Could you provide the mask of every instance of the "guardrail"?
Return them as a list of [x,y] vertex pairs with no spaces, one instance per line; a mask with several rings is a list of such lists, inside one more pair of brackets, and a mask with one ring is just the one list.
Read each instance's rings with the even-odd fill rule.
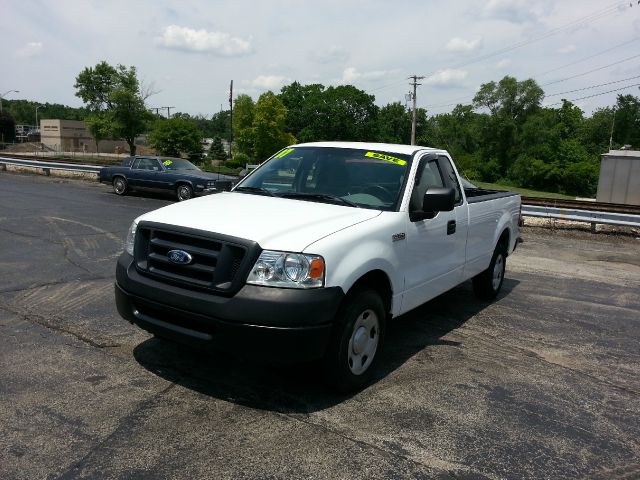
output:
[[522,215],[536,217],[549,218],[590,223],[592,232],[595,232],[595,228],[597,224],[619,225],[623,226],[640,227],[640,215],[625,213],[620,213],[568,208],[561,208],[545,206],[529,205],[523,204],[522,209]]
[[97,174],[102,167],[93,165],[88,165],[64,163],[45,161],[40,161],[28,160],[4,157],[0,157],[0,169],[5,170],[7,165],[14,165],[35,168],[39,168],[43,170],[45,175],[49,175],[51,170],[61,170],[75,172],[95,173]]
[[[524,201],[537,204],[534,205],[523,203],[522,208],[522,215],[527,216],[557,219],[590,223],[593,232],[597,224],[603,224],[640,227],[640,214],[622,212],[637,212],[639,207],[613,204],[605,204],[593,202],[567,201],[561,201],[550,199],[534,199],[525,197]],[[98,173],[102,167],[93,165],[87,165],[17,159],[15,158],[0,157],[0,170],[6,170],[6,165],[16,165],[43,169],[45,175],[49,175],[50,170],[60,170],[76,172]],[[549,206],[550,203],[555,204],[559,203],[568,207],[581,206],[589,207],[589,209],[583,208],[567,208],[560,206]],[[249,168],[255,165],[248,165]]]

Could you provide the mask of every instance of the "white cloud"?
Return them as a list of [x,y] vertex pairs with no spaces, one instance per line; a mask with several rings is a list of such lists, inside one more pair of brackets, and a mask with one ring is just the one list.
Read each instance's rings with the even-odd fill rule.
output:
[[40,42],[29,42],[17,51],[17,56],[27,58],[33,57],[37,56],[41,54],[43,50],[43,44]]
[[560,48],[557,51],[562,54],[568,54],[572,53],[577,50],[576,49],[575,45],[567,45],[567,46]]
[[511,66],[512,62],[510,59],[501,59],[498,63],[497,61],[496,67],[500,69],[504,69],[510,66]]
[[392,76],[398,74],[397,70],[380,70],[364,72],[360,72],[354,67],[347,67],[343,72],[342,78],[339,83],[348,84],[352,84],[357,81],[364,80],[379,80],[384,78],[388,76]]
[[424,82],[425,85],[447,87],[455,86],[459,85],[467,78],[468,74],[467,70],[453,69],[444,69],[439,71],[427,78]]
[[316,63],[323,64],[338,62],[345,62],[350,57],[347,51],[344,47],[333,45],[326,48],[319,50],[313,51],[309,53],[309,59]]
[[462,38],[458,37],[454,37],[445,45],[445,50],[452,52],[459,53],[471,53],[476,51],[482,48],[483,41],[482,37],[474,40],[466,40]]
[[186,27],[171,25],[166,27],[162,35],[156,39],[157,43],[165,48],[184,50],[202,53],[212,53],[225,56],[237,56],[247,54],[253,52],[252,43],[252,38],[245,39],[234,37],[227,33],[223,32],[208,31],[203,29],[197,30]]
[[286,84],[291,83],[292,80],[283,76],[273,75],[260,75],[250,82],[251,86],[257,89],[268,90],[275,90],[280,88]]

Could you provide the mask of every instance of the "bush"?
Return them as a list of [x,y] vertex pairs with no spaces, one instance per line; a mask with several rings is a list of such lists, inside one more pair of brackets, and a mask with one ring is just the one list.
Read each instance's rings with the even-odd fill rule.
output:
[[225,161],[225,166],[232,168],[236,168],[240,167],[244,168],[246,164],[251,163],[251,160],[249,156],[243,153],[238,153],[231,159]]
[[510,181],[520,187],[545,190],[548,191],[557,192],[559,188],[559,184],[561,180],[561,172],[555,164],[548,164],[537,158],[533,158],[527,155],[520,155],[510,168],[507,175]]
[[479,160],[477,164],[477,169],[482,181],[489,182],[496,182],[502,178],[502,174],[500,162],[495,157],[486,161]]
[[564,169],[562,187],[565,193],[576,195],[592,197],[596,195],[599,176],[599,167],[595,161],[585,161],[583,162],[573,163]]

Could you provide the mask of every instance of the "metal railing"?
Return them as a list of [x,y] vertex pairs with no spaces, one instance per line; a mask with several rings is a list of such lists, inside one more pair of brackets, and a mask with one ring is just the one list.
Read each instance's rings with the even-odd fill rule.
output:
[[102,167],[93,165],[62,163],[47,161],[38,161],[4,157],[0,156],[0,167],[2,170],[6,170],[6,165],[13,165],[34,168],[42,169],[47,176],[51,170],[61,170],[73,172],[98,173]]
[[[590,223],[594,232],[597,224],[619,225],[623,226],[640,227],[640,214],[630,213],[623,213],[624,211],[633,212],[637,211],[638,207],[632,206],[618,206],[599,203],[589,202],[565,201],[567,205],[573,207],[577,205],[590,208],[571,208],[543,205],[545,203],[556,203],[560,201],[548,199],[535,199],[530,202],[538,205],[522,204],[522,216],[538,217]],[[102,166],[88,165],[19,159],[0,156],[0,169],[5,170],[7,165],[15,165],[42,169],[45,175],[49,175],[50,170],[59,170],[75,172],[98,173]],[[246,167],[255,167],[253,164]],[[525,201],[532,200],[526,197]],[[605,211],[609,209],[618,211]]]
[[529,205],[523,204],[522,209],[522,216],[529,216],[590,223],[594,231],[595,225],[600,224],[616,225],[636,227],[640,227],[640,215],[625,213],[620,213],[591,210],[568,208],[561,208],[545,206]]

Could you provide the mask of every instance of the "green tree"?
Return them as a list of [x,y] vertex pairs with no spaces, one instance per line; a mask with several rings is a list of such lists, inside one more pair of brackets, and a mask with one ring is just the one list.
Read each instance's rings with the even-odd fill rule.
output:
[[514,77],[506,76],[497,83],[493,81],[482,85],[473,100],[474,108],[487,108],[491,114],[482,125],[483,147],[483,159],[495,158],[498,162],[501,174],[505,174],[508,168],[519,153],[517,149],[518,139],[522,126],[526,121],[528,117],[539,110],[544,93],[534,80],[530,79],[519,82]]
[[233,110],[233,126],[234,140],[237,152],[246,154],[250,157],[253,157],[254,153],[253,149],[254,143],[253,127],[254,113],[254,103],[251,97],[242,93],[235,99]]
[[578,136],[583,144],[592,155],[598,155],[609,150],[609,143],[611,131],[614,120],[614,109],[610,107],[597,109],[590,117],[585,119],[579,130]]
[[[411,138],[412,118],[411,112],[405,108],[406,107],[399,102],[388,104],[380,109],[377,117],[378,129],[378,135],[377,140],[387,143],[406,144],[410,143]],[[420,138],[418,134],[415,137]]]
[[280,149],[288,145],[295,143],[295,137],[285,131],[286,125],[287,109],[284,105],[273,92],[269,91],[262,94],[255,105],[253,123],[253,150],[258,161],[263,161]]
[[152,131],[149,135],[150,145],[154,148],[162,155],[178,157],[185,153],[191,157],[199,157],[202,153],[201,137],[199,129],[192,123],[182,118],[173,118],[167,120],[163,119],[157,120]]
[[282,88],[280,98],[292,117],[287,122],[287,129],[301,142],[328,140],[372,141],[377,138],[378,127],[377,120],[378,108],[375,104],[375,97],[351,85],[346,85],[326,88],[320,84],[302,86],[297,81]]
[[321,137],[313,138],[316,133],[313,128],[308,127],[314,121],[315,117],[320,110],[323,101],[322,97],[325,89],[324,85],[318,84],[302,85],[298,82],[294,82],[289,85],[282,87],[281,92],[278,96],[287,109],[286,130],[302,141],[311,141]]
[[96,152],[99,152],[99,142],[105,139],[112,137],[112,124],[104,113],[97,113],[90,116],[86,121],[87,126],[96,144]]
[[629,95],[618,95],[615,110],[615,122],[613,134],[614,140],[618,146],[631,145],[640,149],[640,98]]
[[103,120],[110,123],[109,129],[116,138],[122,138],[128,143],[132,156],[136,153],[135,137],[146,129],[147,124],[153,118],[143,102],[149,94],[143,93],[138,79],[135,67],[127,67],[120,65],[114,67],[103,61],[93,67],[86,67],[75,79],[76,96],[81,98],[93,115],[103,114]]
[[214,159],[218,159],[222,160],[227,158],[227,154],[221,141],[220,137],[216,136],[213,138],[213,142],[210,148],[209,156]]
[[75,108],[53,103],[46,103],[24,100],[4,100],[5,111],[7,111],[14,117],[16,124],[22,124],[31,125],[35,124],[35,117],[36,107],[38,107],[38,120],[45,119],[84,120],[88,113],[87,109],[83,108]]

